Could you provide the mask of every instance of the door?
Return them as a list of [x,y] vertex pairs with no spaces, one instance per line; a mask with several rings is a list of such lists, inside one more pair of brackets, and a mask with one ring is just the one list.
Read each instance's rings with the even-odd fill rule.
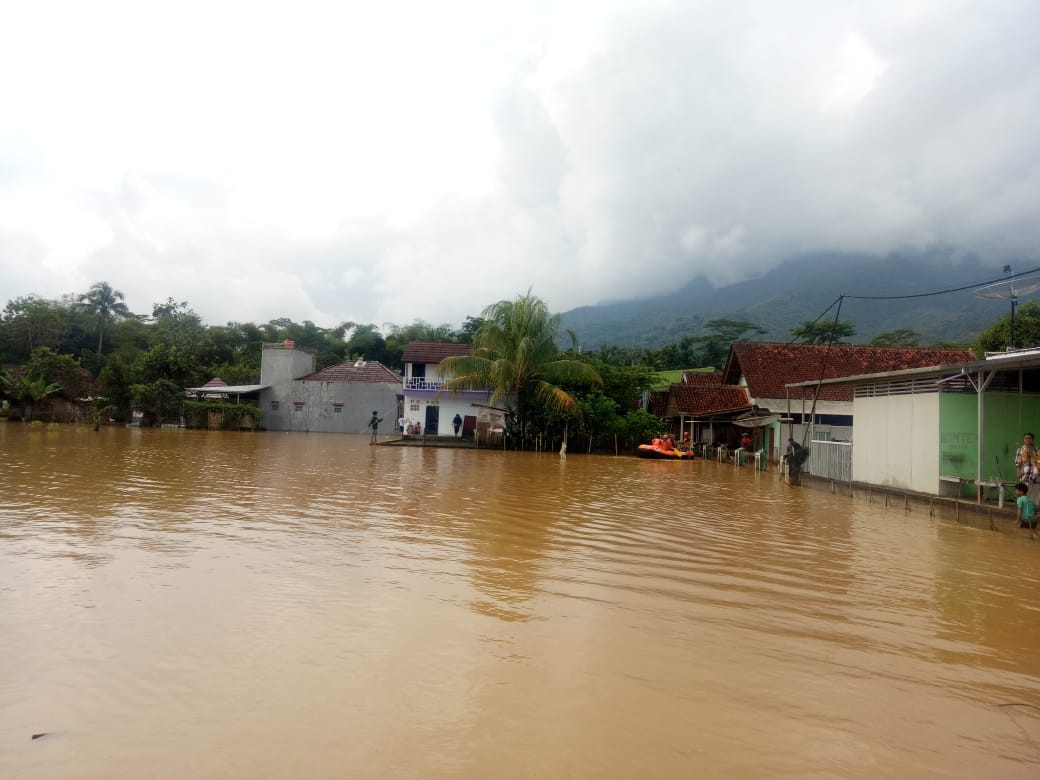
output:
[[424,431],[427,435],[438,435],[439,406],[429,404],[426,408]]

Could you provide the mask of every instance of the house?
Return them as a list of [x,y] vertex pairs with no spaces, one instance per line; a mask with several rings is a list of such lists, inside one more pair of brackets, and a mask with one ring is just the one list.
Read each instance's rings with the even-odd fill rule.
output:
[[[833,345],[787,344],[764,342],[737,342],[732,344],[720,384],[745,388],[754,413],[738,419],[740,424],[761,430],[761,445],[774,461],[781,455],[781,442],[789,435],[800,441],[811,425],[814,439],[851,440],[854,413],[852,387],[845,384],[827,383],[817,386],[821,380],[947,364],[973,360],[974,354],[971,349],[946,348],[879,347],[864,345]],[[781,433],[781,420],[790,427]]]
[[[1030,349],[995,354],[958,363],[826,379],[821,386],[831,392],[841,390],[853,397],[853,439],[850,479],[858,483],[936,495],[971,494],[980,502],[987,491],[997,498],[1002,488],[1017,481],[1014,455],[1024,433],[1040,430],[1040,350]],[[824,443],[814,442],[809,464],[827,462]],[[825,474],[821,467],[810,465],[813,473]]]
[[452,421],[457,413],[463,420],[463,427],[466,432],[476,431],[477,405],[490,406],[492,390],[444,391],[443,386],[448,377],[441,373],[440,365],[444,358],[469,355],[472,347],[466,344],[430,342],[409,342],[403,354],[404,369],[403,384],[403,415],[409,423],[420,423],[424,434],[432,436],[439,435],[454,435]]
[[315,372],[315,355],[304,349],[299,349],[291,342],[263,345],[259,395],[263,426],[269,430],[341,433],[364,433],[374,410],[384,419],[383,430],[392,432],[401,413],[402,396],[401,392],[402,376],[376,361],[357,360],[344,362]]

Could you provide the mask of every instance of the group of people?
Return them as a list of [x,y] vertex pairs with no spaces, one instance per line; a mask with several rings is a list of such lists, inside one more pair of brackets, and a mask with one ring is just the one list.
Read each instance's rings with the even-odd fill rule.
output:
[[664,433],[659,438],[654,440],[654,445],[666,450],[675,450],[686,453],[692,452],[692,446],[689,433],[685,433],[680,441],[678,441],[668,433]]
[[1020,527],[1031,529],[1035,534],[1037,525],[1037,499],[1040,492],[1040,459],[1035,446],[1035,438],[1033,433],[1028,432],[1023,435],[1023,443],[1016,452],[1015,459],[1016,473],[1019,480],[1015,487],[1016,493],[1017,517]]

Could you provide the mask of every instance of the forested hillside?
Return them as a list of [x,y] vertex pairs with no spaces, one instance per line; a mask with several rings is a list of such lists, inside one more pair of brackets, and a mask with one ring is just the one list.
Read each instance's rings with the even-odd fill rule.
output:
[[[563,314],[564,325],[575,332],[583,349],[594,349],[607,345],[657,348],[703,332],[704,323],[720,317],[748,321],[765,328],[764,340],[788,340],[792,329],[804,321],[814,319],[840,295],[903,295],[950,288],[1003,277],[1002,268],[971,257],[954,261],[947,253],[938,251],[925,254],[893,254],[884,258],[862,255],[827,253],[793,258],[758,278],[718,288],[702,278],[695,279],[676,291],[650,299],[609,303],[575,309]],[[923,344],[938,342],[973,342],[980,331],[1009,309],[1005,303],[977,298],[969,291],[905,300],[845,300],[840,317],[856,326],[853,342],[866,343],[879,334],[901,329],[916,331]]]

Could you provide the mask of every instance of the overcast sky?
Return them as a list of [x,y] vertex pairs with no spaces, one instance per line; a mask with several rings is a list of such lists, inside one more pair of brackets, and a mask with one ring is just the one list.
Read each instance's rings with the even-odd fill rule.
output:
[[1037,54],[1040,4],[1034,0],[813,1],[465,2],[71,2],[0,2],[0,305],[17,295],[81,292],[100,279],[123,291],[130,309],[142,313],[168,297],[188,301],[210,324],[289,317],[331,327],[341,321],[458,323],[484,306],[532,288],[555,310],[670,290],[703,271],[721,283],[760,273],[790,254],[819,249],[885,251],[941,244],[1033,265],[1040,255],[1040,58]]

